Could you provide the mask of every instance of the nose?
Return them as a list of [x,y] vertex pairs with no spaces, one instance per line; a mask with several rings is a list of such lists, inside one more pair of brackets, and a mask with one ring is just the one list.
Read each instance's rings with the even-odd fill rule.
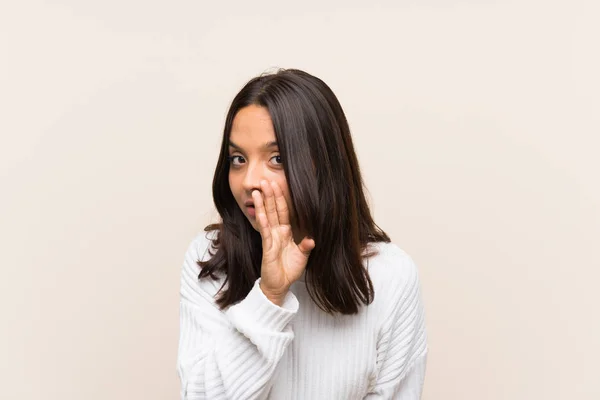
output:
[[263,179],[263,172],[260,166],[261,165],[249,163],[248,167],[246,168],[246,172],[242,184],[245,191],[249,194],[251,194],[253,190],[261,190],[260,183],[261,179]]

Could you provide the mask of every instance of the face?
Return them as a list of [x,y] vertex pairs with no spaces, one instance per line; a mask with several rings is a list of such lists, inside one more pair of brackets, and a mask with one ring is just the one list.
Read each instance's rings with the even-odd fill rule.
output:
[[290,219],[294,227],[295,223],[295,216],[282,163],[283,161],[280,155],[271,118],[266,108],[254,105],[250,105],[239,110],[233,121],[229,140],[230,144],[229,151],[230,166],[229,173],[229,183],[231,191],[238,205],[255,229],[259,230],[253,208],[245,205],[247,201],[252,200],[252,190],[260,190],[260,180],[275,181],[279,185],[283,192],[290,211]]

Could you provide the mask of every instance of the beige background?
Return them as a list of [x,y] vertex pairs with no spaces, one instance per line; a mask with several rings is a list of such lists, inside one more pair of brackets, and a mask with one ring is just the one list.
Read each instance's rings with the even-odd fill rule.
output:
[[302,68],[324,79],[338,95],[348,116],[378,223],[417,261],[421,272],[431,349],[424,400],[600,399],[599,251],[600,227],[600,77],[600,4],[595,1],[400,0],[395,2],[313,1],[284,5],[279,2],[230,2],[114,0],[90,1],[2,2],[0,9],[0,125],[1,139],[0,254],[1,276],[0,399],[176,399],[179,391],[175,367],[178,335],[178,283],[183,254],[192,237],[214,216],[210,187],[227,106],[243,82],[273,66]]

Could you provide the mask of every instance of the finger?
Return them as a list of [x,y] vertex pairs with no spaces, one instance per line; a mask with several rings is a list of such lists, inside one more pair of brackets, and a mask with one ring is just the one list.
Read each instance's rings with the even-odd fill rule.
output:
[[252,197],[254,202],[255,208],[255,214],[259,229],[263,242],[263,249],[270,249],[272,242],[271,233],[267,218],[266,217],[263,199],[261,193],[257,190],[252,191]]
[[268,221],[271,228],[276,228],[279,224],[279,222],[275,200],[273,190],[270,184],[264,179],[261,183],[262,192],[264,197],[265,208]]
[[272,181],[272,185],[274,193],[274,196],[276,204],[279,222],[282,225],[290,225],[289,210],[287,202],[285,198],[282,190],[276,181]]
[[307,257],[309,256],[311,252],[315,247],[316,245],[313,239],[309,237],[305,237],[298,246],[299,250]]

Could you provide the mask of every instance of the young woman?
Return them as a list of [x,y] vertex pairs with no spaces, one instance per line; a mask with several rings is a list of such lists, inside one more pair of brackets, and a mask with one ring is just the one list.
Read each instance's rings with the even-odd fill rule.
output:
[[322,80],[300,70],[281,70],[274,74],[260,76],[249,81],[233,100],[226,119],[222,144],[213,182],[213,198],[222,221],[209,226],[192,241],[185,256],[181,284],[180,335],[178,362],[182,399],[328,399],[420,399],[425,374],[427,347],[417,268],[410,257],[390,241],[389,237],[374,223],[363,190],[363,183],[345,115],[334,93]]

